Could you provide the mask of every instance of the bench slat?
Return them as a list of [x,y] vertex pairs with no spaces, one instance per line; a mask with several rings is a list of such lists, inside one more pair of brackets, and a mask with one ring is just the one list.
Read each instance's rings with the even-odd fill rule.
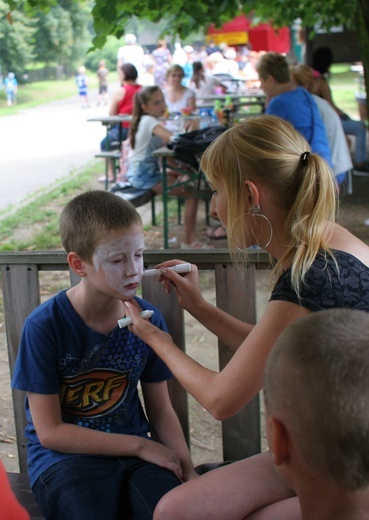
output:
[[[256,323],[256,291],[255,266],[251,264],[241,272],[234,266],[230,264],[215,264],[216,303],[219,308],[241,320],[252,324]],[[222,422],[223,456],[225,460],[238,460],[259,453],[261,448],[260,431],[260,416],[259,397],[258,395],[236,415]],[[219,340],[219,363],[220,369],[224,368],[233,355],[232,351],[226,344]]]
[[[8,350],[10,374],[12,376],[19,345],[22,328],[25,319],[35,307],[40,304],[39,272],[36,265],[9,265],[1,266],[3,292],[4,306],[4,314],[6,325],[6,333]],[[12,392],[16,431],[20,471],[27,472],[26,447],[26,440],[24,436],[24,431],[26,424],[26,419],[24,411],[24,405],[25,393],[17,390]]]
[[[174,290],[163,299],[163,286],[154,278],[142,278],[142,292],[143,298],[147,300],[160,309],[175,343],[183,352],[185,350],[184,312],[178,305]],[[169,391],[172,402],[180,421],[188,445],[190,444],[188,404],[187,394],[183,387],[178,382],[175,378],[168,382]]]

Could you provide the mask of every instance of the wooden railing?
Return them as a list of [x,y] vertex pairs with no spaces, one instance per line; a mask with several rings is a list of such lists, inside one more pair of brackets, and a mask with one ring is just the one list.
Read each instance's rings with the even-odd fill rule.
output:
[[[69,271],[65,252],[46,252],[26,252],[0,253],[0,260],[6,332],[10,371],[12,375],[18,349],[23,324],[26,317],[41,301],[39,276],[41,271]],[[256,269],[269,269],[269,257],[264,253],[250,253],[247,266],[242,273],[232,264],[228,250],[194,251],[189,252],[171,250],[147,251],[143,256],[146,269],[166,260],[180,258],[197,265],[200,270],[214,270],[216,302],[218,307],[242,320],[252,323],[256,322]],[[237,460],[260,452],[260,414],[259,399],[257,395],[239,414],[222,422],[223,460]],[[142,284],[142,296],[161,310],[175,342],[181,349],[185,350],[185,335],[184,314],[177,302],[174,292],[164,297],[162,287],[152,278],[144,278]],[[25,426],[24,401],[24,392],[13,391],[13,401],[20,471],[26,473],[26,442],[23,434]],[[170,383],[170,391],[173,404],[179,417],[188,442],[190,438],[187,395],[185,390],[173,379]],[[223,367],[231,357],[231,351],[224,343],[219,341],[219,367]],[[71,273],[71,284],[78,283],[78,277]]]

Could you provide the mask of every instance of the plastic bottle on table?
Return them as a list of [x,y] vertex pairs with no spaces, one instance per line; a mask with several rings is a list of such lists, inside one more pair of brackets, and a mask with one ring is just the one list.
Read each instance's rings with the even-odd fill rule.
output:
[[201,111],[199,115],[199,127],[200,129],[204,129],[209,127],[212,126],[212,120],[210,114],[206,111]]
[[211,116],[211,125],[212,127],[219,126],[219,120],[217,114],[212,109]]
[[174,137],[179,137],[177,136],[185,132],[185,121],[183,117],[179,111],[174,117],[174,121],[173,119],[174,126],[173,131]]

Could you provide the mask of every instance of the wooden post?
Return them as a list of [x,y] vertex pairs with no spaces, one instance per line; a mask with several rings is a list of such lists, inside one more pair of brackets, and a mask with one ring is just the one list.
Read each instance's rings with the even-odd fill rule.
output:
[[[153,278],[142,278],[142,284],[143,298],[159,308],[162,313],[175,344],[183,351],[185,351],[184,312],[179,305],[174,291],[164,297],[164,290],[162,286],[155,277]],[[188,445],[190,445],[188,402],[187,393],[174,377],[173,379],[168,382],[169,392],[173,406],[178,416]]]
[[[40,304],[40,295],[38,270],[36,265],[8,265],[1,266],[3,284],[4,314],[5,318],[10,374],[12,376],[19,346],[22,328],[25,319],[30,313],[36,307]],[[24,430],[26,426],[26,420],[24,407],[25,393],[18,390],[12,390],[15,421],[20,471],[27,472],[26,440],[24,434]]]
[[[218,307],[239,319],[248,323],[255,324],[256,320],[256,297],[255,264],[249,264],[243,272],[231,264],[215,264],[215,273],[216,299]],[[222,422],[223,454],[224,460],[238,460],[259,453],[261,448],[260,431],[260,418],[259,394],[235,416]],[[219,364],[221,370],[232,357],[233,353],[229,347],[219,340]]]

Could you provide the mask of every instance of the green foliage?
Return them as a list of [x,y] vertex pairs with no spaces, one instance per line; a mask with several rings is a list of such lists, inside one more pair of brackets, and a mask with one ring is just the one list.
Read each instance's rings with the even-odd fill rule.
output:
[[109,3],[104,0],[96,0],[92,13],[96,35],[93,42],[96,47],[102,47],[105,43],[107,35],[115,35],[118,39],[123,36],[127,23],[135,16],[140,19],[146,19],[155,23],[164,20],[163,34],[174,35],[180,34],[182,38],[203,27],[207,27],[214,22],[219,24],[237,15],[238,11],[238,4],[232,0],[214,0],[209,2],[194,0],[174,0],[165,3],[160,0],[118,0],[114,3]]
[[324,29],[329,29],[333,26],[342,24],[351,25],[355,17],[357,7],[356,2],[348,2],[345,0],[310,0],[310,2],[294,0],[260,0],[255,4],[254,0],[246,0],[241,2],[243,11],[247,14],[254,11],[259,20],[268,21],[272,21],[276,27],[291,26],[296,19],[300,18],[304,27],[312,27],[319,22]]
[[101,60],[105,60],[107,67],[110,71],[116,70],[116,65],[117,61],[116,59],[118,50],[122,43],[118,41],[115,37],[108,36],[105,44],[102,49],[95,49],[88,53],[85,58],[85,65],[91,70],[97,70],[99,61]]
[[71,57],[73,41],[73,32],[70,13],[64,10],[61,6],[57,5],[48,10],[48,12],[39,12],[38,17],[38,27],[35,36],[35,48],[38,60],[46,64],[53,63],[66,63]]
[[16,11],[13,13],[11,25],[6,17],[9,7],[3,0],[0,0],[0,47],[1,51],[0,58],[0,65],[4,76],[10,71],[14,72],[19,80],[21,75],[24,71],[26,64],[30,62],[34,57],[32,44],[35,31],[35,25],[34,21],[26,17],[22,12]]
[[38,20],[35,38],[35,50],[38,61],[48,64],[60,64],[72,68],[77,62],[82,61],[85,54],[90,44],[91,36],[88,30],[88,25],[91,15],[86,2],[78,2],[71,0],[59,0],[57,5],[52,6],[46,10],[33,9],[32,14]]
[[[27,67],[31,62],[36,60],[47,65],[62,65],[71,70],[79,62],[83,62],[85,53],[91,44],[92,35],[91,16],[91,7],[86,0],[40,0],[28,0],[24,3],[0,0],[0,46],[1,50],[0,63],[4,73],[10,70],[15,72],[19,80]],[[9,7],[15,8],[9,16]]]

